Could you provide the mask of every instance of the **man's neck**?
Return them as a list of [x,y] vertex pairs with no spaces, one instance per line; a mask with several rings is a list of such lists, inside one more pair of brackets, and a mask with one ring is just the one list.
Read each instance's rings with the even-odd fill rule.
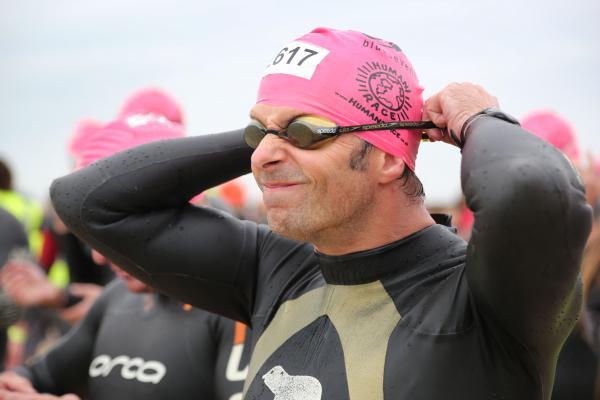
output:
[[[361,221],[353,221],[346,225],[341,226],[319,233],[312,242],[320,253],[334,256],[347,254],[377,248],[399,240],[436,223],[429,214],[423,204],[419,203],[407,207],[387,208],[377,208],[372,212],[364,216]],[[381,212],[382,209],[392,211]]]

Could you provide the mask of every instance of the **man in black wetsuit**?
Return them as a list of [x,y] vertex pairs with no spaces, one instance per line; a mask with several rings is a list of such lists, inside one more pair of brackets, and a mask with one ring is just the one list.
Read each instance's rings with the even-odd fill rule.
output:
[[[462,149],[462,188],[476,219],[471,240],[467,244],[444,225],[435,223],[425,210],[420,184],[413,171],[420,132],[399,129],[342,134],[334,125],[358,125],[412,119],[420,119],[420,88],[410,64],[397,45],[356,32],[319,28],[284,47],[272,61],[260,85],[258,103],[250,113],[255,121],[245,130],[150,144],[112,157],[54,182],[51,193],[57,212],[72,230],[141,280],[184,301],[250,324],[253,331],[254,348],[245,387],[245,399],[308,400],[549,399],[558,350],[575,322],[580,303],[578,274],[581,252],[590,228],[590,212],[578,174],[559,152],[523,130],[507,115],[494,109],[499,103],[481,88],[471,84],[452,84],[425,102],[422,116],[444,130],[429,130],[429,139],[458,144]],[[217,211],[190,207],[188,201],[194,194],[249,171],[250,166],[262,191],[270,227],[237,220]],[[247,148],[243,135],[257,150]],[[329,134],[334,138],[314,143]]]

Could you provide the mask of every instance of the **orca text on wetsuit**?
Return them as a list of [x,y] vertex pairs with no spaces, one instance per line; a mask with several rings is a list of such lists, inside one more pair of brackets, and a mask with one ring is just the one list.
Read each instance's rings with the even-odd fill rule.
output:
[[209,399],[232,400],[239,399],[246,370],[247,355],[242,354],[245,337],[245,328],[242,324],[187,306],[156,293],[134,293],[129,291],[122,280],[116,280],[107,287],[83,320],[46,355],[16,371],[27,378],[38,392],[55,394],[76,393],[89,399],[130,399],[134,398],[155,399],[175,398],[180,399]]

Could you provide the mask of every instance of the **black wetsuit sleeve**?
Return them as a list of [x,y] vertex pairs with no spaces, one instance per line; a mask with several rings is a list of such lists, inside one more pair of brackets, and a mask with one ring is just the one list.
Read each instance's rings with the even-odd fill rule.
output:
[[41,393],[49,393],[59,395],[69,393],[75,393],[81,396],[87,396],[88,372],[99,327],[104,315],[112,294],[116,289],[116,282],[105,289],[101,295],[94,303],[85,317],[62,338],[47,354],[16,370],[20,374],[29,379],[36,390]]
[[476,304],[497,328],[507,333],[542,357],[554,357],[553,351],[566,337],[574,325],[580,305],[578,278],[582,252],[591,227],[591,208],[586,204],[583,183],[569,161],[553,147],[515,125],[487,116],[478,117],[470,126],[463,152],[461,175],[463,191],[468,205],[475,215],[475,221],[467,252],[467,277]]
[[189,200],[198,193],[250,171],[250,158],[252,150],[245,144],[241,130],[225,133],[150,143],[109,157],[54,182],[51,189],[51,197],[57,213],[72,231],[121,267],[160,291],[186,302],[249,324],[253,307],[257,262],[258,226],[252,222],[239,220],[219,211],[189,205]]

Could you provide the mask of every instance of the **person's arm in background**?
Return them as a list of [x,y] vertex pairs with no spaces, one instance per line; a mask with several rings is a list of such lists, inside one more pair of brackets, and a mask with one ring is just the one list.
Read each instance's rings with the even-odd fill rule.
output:
[[48,394],[31,393],[15,392],[3,389],[0,389],[0,400],[77,400],[81,399],[78,396],[71,394],[64,395],[60,397]]
[[0,273],[0,282],[4,291],[9,298],[21,308],[41,307],[46,308],[57,308],[62,319],[71,324],[78,322],[87,312],[102,291],[102,287],[94,284],[72,284],[65,288],[59,288],[50,281],[44,271],[30,260],[24,259],[10,259]]
[[[103,293],[94,304],[84,319],[54,346],[47,354],[27,365],[15,369],[16,373],[30,382],[36,391],[58,395],[69,393],[86,394],[88,377],[88,371],[99,326],[112,293],[116,285],[111,285]],[[10,372],[0,375],[0,389],[6,389],[24,386],[22,380],[20,384],[13,380],[14,372]]]
[[28,245],[27,237],[23,227],[16,218],[0,207],[0,270],[15,251],[27,251]]
[[[28,252],[28,240],[23,225],[12,215],[0,207],[0,274],[7,260],[13,257],[19,252]],[[8,337],[8,327],[17,322],[21,314],[20,308],[6,295],[0,286],[0,370],[5,369],[5,359],[9,364],[16,351],[11,351],[11,349],[19,348],[19,345],[10,347]]]
[[57,180],[52,185],[51,196],[56,212],[72,231],[114,262],[136,277],[163,292],[184,302],[249,323],[253,305],[256,275],[259,228],[252,222],[238,220],[218,211],[191,206],[188,201],[202,191],[250,171],[250,156],[252,151],[244,141],[241,130],[226,133],[155,142],[119,153]]

